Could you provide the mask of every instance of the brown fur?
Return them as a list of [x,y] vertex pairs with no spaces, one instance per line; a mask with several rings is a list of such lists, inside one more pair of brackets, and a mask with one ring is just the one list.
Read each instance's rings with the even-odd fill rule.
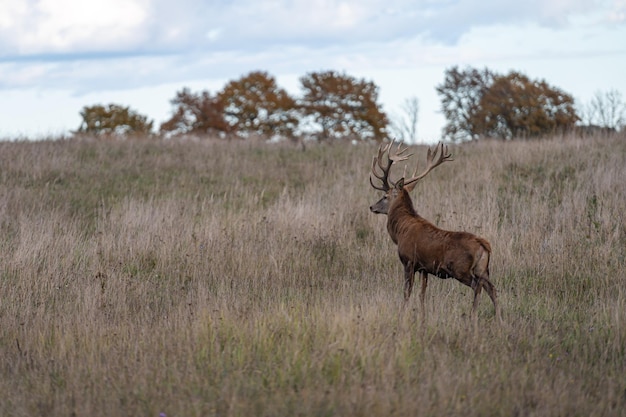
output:
[[420,272],[422,283],[420,298],[422,308],[424,312],[424,297],[427,284],[428,274],[435,275],[441,278],[453,278],[474,289],[473,316],[477,307],[481,290],[485,289],[493,302],[496,316],[499,317],[495,288],[489,279],[489,262],[491,247],[487,240],[467,232],[459,232],[442,230],[417,214],[408,192],[404,187],[402,178],[380,201],[369,208],[374,212],[388,215],[387,228],[391,238],[398,247],[398,253],[405,270],[404,298],[406,303],[411,295],[415,273]]

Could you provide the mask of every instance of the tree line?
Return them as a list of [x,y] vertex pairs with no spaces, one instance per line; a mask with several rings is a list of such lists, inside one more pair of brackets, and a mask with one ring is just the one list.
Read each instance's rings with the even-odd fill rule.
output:
[[[75,133],[102,136],[137,136],[156,135],[167,137],[183,135],[208,135],[226,138],[246,138],[255,137],[297,140],[309,138],[320,140],[352,139],[381,141],[389,135],[404,141],[416,140],[419,103],[416,97],[408,98],[402,107],[404,113],[391,120],[383,110],[378,100],[379,88],[372,82],[334,71],[312,72],[300,78],[301,95],[294,97],[278,85],[274,77],[264,71],[254,71],[228,83],[219,92],[180,90],[170,101],[172,108],[171,117],[160,125],[158,132],[154,132],[154,122],[126,106],[115,104],[86,106],[79,112],[83,121]],[[598,92],[589,103],[577,106],[571,95],[543,80],[534,80],[518,71],[501,74],[485,69],[451,67],[445,71],[444,81],[435,88],[441,100],[441,110],[446,119],[442,134],[445,140],[464,141],[490,137],[504,139],[531,138],[583,129],[609,132],[622,130],[626,122],[626,105],[618,91]]]
[[[160,125],[159,133],[167,137],[186,134],[211,135],[228,138],[236,137],[245,138],[255,136],[294,139],[310,136],[322,140],[350,138],[381,141],[385,136],[389,121],[378,100],[378,88],[373,82],[332,71],[310,73],[300,79],[303,96],[293,97],[285,90],[277,85],[275,78],[266,72],[254,71],[236,80],[228,82],[221,91],[214,94],[208,91],[194,92],[187,88],[178,91],[170,102],[173,106],[172,117]],[[100,135],[122,134],[131,135],[144,135],[152,132],[153,122],[129,108],[112,104],[107,106],[100,105],[85,107],[81,112],[82,122],[77,132]]]

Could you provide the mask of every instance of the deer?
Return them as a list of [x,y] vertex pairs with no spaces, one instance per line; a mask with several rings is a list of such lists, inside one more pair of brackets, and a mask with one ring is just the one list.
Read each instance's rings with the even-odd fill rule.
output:
[[[432,150],[428,148],[426,169],[417,176],[417,165],[412,176],[407,179],[403,177],[394,182],[390,177],[392,164],[408,160],[414,154],[407,154],[408,148],[400,143],[393,152],[394,140],[386,144],[381,144],[373,160],[370,177],[370,183],[373,188],[384,193],[383,197],[369,208],[372,213],[387,215],[387,230],[392,240],[397,246],[398,254],[404,269],[404,306],[409,300],[414,283],[415,274],[419,272],[421,277],[420,303],[423,317],[425,316],[424,300],[429,274],[444,279],[453,278],[473,289],[474,295],[471,316],[475,318],[481,292],[484,288],[493,302],[496,318],[500,320],[495,286],[489,279],[490,244],[486,239],[464,231],[450,231],[441,229],[419,215],[415,209],[410,194],[416,184],[438,166],[453,159],[446,146],[440,143]],[[374,184],[374,177],[380,185]]]

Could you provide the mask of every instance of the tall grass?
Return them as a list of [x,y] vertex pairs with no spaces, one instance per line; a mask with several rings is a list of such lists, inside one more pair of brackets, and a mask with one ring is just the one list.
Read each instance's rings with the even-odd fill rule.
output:
[[[100,142],[78,141],[0,143],[0,415],[7,416],[236,416],[317,415],[321,416],[496,415],[626,415],[626,141],[622,138],[560,139],[542,141],[484,142],[451,147],[456,161],[437,168],[412,193],[418,212],[442,228],[478,233],[492,243],[491,277],[498,291],[504,323],[495,322],[491,303],[482,298],[476,332],[469,322],[472,291],[453,280],[430,280],[424,321],[415,298],[402,310],[402,269],[385,227],[385,217],[371,214],[367,207],[379,197],[367,182],[374,145],[339,144],[307,147],[307,151],[285,145],[211,142]],[[423,164],[425,147],[414,149]]]

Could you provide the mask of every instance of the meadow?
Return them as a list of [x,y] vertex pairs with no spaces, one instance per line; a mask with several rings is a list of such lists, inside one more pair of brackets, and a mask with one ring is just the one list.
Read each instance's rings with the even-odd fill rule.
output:
[[[0,416],[613,416],[626,415],[626,138],[622,137],[561,137],[537,141],[482,141],[449,147],[456,161],[442,165],[418,184],[412,195],[419,214],[443,228],[477,233],[492,242],[491,278],[497,289],[503,320],[498,324],[489,298],[483,293],[475,329],[469,317],[473,291],[452,279],[430,278],[424,316],[415,293],[404,309],[402,268],[386,230],[385,216],[370,213],[368,207],[381,196],[369,186],[368,175],[377,144],[310,144],[304,149],[292,145],[209,140],[127,141],[68,140],[0,143]],[[426,147],[413,145],[414,159],[424,164]]]

